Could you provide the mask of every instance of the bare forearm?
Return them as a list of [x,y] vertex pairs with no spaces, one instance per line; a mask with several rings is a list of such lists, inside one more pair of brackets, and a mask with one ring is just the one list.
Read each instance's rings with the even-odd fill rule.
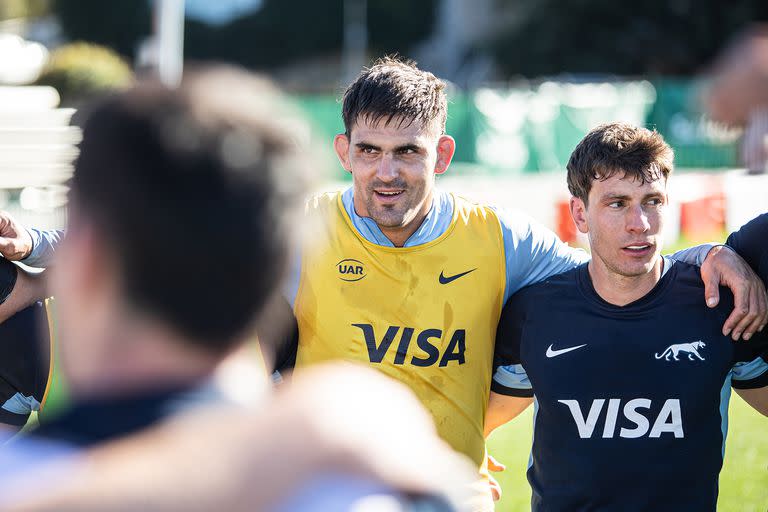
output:
[[487,437],[495,429],[513,419],[523,412],[533,402],[533,398],[507,396],[497,393],[491,392],[485,421],[484,434]]

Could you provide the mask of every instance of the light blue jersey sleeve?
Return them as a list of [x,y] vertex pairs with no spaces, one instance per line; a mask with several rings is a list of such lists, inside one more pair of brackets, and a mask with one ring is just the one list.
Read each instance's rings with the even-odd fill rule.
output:
[[297,250],[290,258],[286,276],[281,287],[282,294],[292,308],[295,302],[301,277],[302,255],[300,250]]
[[492,382],[492,391],[497,393],[511,396],[530,397],[533,395],[533,388],[527,373],[521,364],[512,364],[514,365],[500,366],[494,371]]
[[719,245],[723,245],[725,244],[709,243],[699,245],[680,250],[668,256],[673,260],[697,266],[701,266],[712,248]]
[[524,287],[543,280],[549,277],[569,270],[588,261],[590,257],[586,251],[571,247],[561,241],[553,232],[524,214],[495,209],[500,221],[505,251],[506,269],[506,283],[504,299],[505,304],[512,294]]
[[41,230],[30,228],[28,231],[32,239],[32,250],[29,256],[20,262],[31,267],[43,268],[49,266],[53,259],[58,245],[64,237],[64,230]]
[[[732,369],[732,385],[737,388],[747,389],[768,386],[768,362],[762,356],[748,362],[739,362],[734,365]],[[768,352],[765,356],[768,357]]]

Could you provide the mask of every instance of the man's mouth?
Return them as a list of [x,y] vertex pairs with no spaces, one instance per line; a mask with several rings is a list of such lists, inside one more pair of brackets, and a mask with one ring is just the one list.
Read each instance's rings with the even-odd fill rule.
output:
[[403,188],[398,190],[374,190],[374,195],[379,199],[383,201],[389,201],[397,199],[404,192]]
[[654,245],[650,243],[638,243],[626,246],[622,250],[630,254],[639,256],[644,255],[651,251],[653,249]]

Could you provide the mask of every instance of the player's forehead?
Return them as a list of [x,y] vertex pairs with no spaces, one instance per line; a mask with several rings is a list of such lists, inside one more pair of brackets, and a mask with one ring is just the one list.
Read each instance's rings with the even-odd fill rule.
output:
[[384,117],[376,119],[370,117],[360,116],[350,129],[350,140],[352,144],[365,143],[376,145],[403,144],[411,144],[428,145],[439,137],[433,123],[426,124],[418,120],[413,120],[397,116],[392,118]]
[[600,200],[601,198],[618,196],[642,198],[648,195],[663,194],[667,194],[667,181],[662,175],[653,179],[643,179],[632,175],[628,175],[621,171],[617,171],[606,178],[598,178],[593,180],[590,192],[590,198]]

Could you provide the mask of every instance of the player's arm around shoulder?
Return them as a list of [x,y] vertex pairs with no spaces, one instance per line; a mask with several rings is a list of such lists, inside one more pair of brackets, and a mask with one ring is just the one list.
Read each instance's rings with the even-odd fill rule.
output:
[[730,289],[734,298],[734,309],[723,326],[723,335],[731,336],[733,340],[743,339],[748,341],[757,331],[762,331],[768,321],[768,301],[764,283],[747,262],[732,249],[726,246],[720,245],[711,249],[701,267],[701,277],[704,283],[706,304],[711,308],[716,307],[720,299],[719,286],[724,286]]

